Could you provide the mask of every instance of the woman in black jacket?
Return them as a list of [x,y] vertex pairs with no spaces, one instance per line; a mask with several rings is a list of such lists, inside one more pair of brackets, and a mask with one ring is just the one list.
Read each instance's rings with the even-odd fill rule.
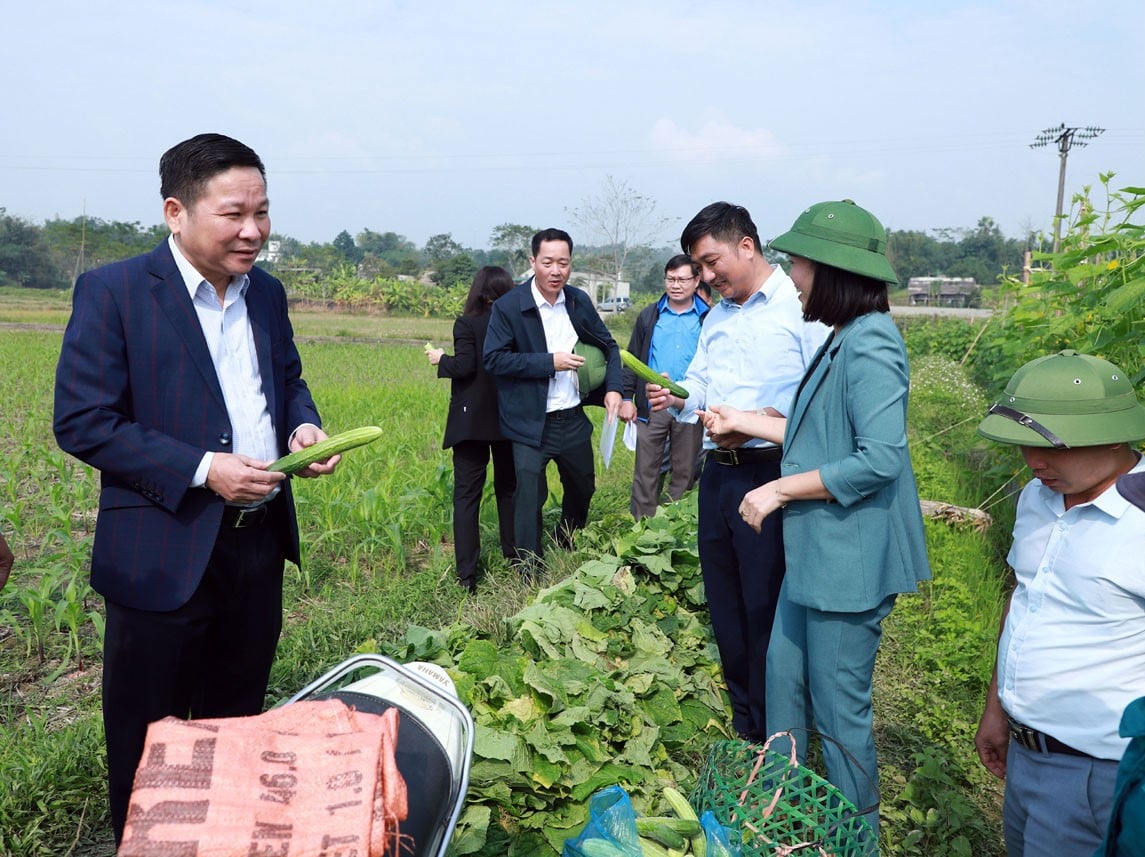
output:
[[508,559],[514,556],[513,506],[516,487],[512,443],[504,438],[499,427],[496,389],[493,378],[486,373],[481,361],[492,303],[515,285],[508,272],[498,266],[484,266],[477,274],[470,289],[462,316],[456,319],[453,332],[455,353],[449,356],[441,349],[427,349],[429,364],[437,366],[438,378],[451,378],[451,398],[442,448],[453,449],[454,471],[453,508],[456,570],[459,583],[470,592],[475,592],[480,551],[480,506],[490,454],[493,460],[494,486],[498,511],[501,551]]

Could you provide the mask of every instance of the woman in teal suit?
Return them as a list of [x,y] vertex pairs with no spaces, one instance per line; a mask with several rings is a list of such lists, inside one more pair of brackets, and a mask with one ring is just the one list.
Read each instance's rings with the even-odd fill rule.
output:
[[886,231],[870,213],[849,201],[820,203],[803,212],[790,230],[769,244],[792,257],[791,275],[803,302],[805,320],[824,322],[834,331],[811,363],[787,417],[751,414],[716,405],[705,416],[706,427],[721,445],[752,434],[784,445],[780,477],[745,494],[740,511],[747,523],[758,529],[765,517],[782,509],[786,567],[767,659],[767,731],[795,730],[802,743],[812,726],[839,743],[824,742],[823,753],[829,778],[865,815],[877,835],[879,793],[871,711],[872,675],[882,624],[898,593],[917,590],[917,582],[930,576],[917,491],[907,447],[906,426],[909,374],[904,343],[889,315],[887,288],[898,281],[886,257]]

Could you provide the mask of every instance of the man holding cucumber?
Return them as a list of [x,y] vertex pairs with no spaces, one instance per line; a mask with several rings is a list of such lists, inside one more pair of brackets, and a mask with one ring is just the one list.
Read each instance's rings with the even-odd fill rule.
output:
[[[786,415],[799,384],[828,331],[819,323],[804,323],[801,303],[793,282],[781,268],[774,267],[764,258],[757,228],[745,207],[717,201],[701,210],[683,230],[680,247],[701,269],[701,278],[721,296],[705,317],[695,354],[681,383],[690,395],[683,400],[663,386],[650,383],[645,390],[653,413],[669,408],[677,420],[693,423],[707,406],[728,404],[740,409]],[[712,626],[732,707],[733,727],[744,740],[765,741],[765,663],[778,594],[785,567],[780,515],[767,517],[759,534],[744,522],[738,510],[745,493],[779,477],[780,447],[751,437],[708,437],[703,441],[707,452],[699,484],[698,546]]]
[[[525,578],[533,578],[544,549],[542,542],[542,511],[547,495],[546,468],[550,461],[556,462],[563,489],[561,520],[555,536],[559,545],[570,545],[573,532],[587,523],[590,500],[596,488],[591,425],[582,404],[604,405],[608,420],[616,420],[621,403],[622,378],[618,347],[600,318],[587,292],[567,285],[571,273],[572,239],[566,231],[548,228],[532,236],[533,278],[499,298],[493,305],[483,352],[484,366],[497,382],[501,432],[512,442],[517,483],[514,524],[518,567]],[[586,369],[586,357],[578,352],[584,344],[596,349],[603,355],[603,377],[590,378]]]
[[[133,782],[149,723],[167,716],[206,718],[260,714],[282,621],[282,577],[285,560],[299,561],[298,529],[287,475],[267,470],[273,460],[327,438],[301,369],[281,283],[252,265],[270,232],[264,165],[255,152],[235,139],[204,133],[172,147],[160,160],[161,195],[170,237],[150,253],[84,273],[78,278],[56,375],[54,431],[62,449],[101,471],[101,492],[91,560],[91,584],[107,601],[103,669],[103,705],[112,821],[117,845],[123,836]],[[308,464],[295,475],[318,476],[334,471],[338,457]]]

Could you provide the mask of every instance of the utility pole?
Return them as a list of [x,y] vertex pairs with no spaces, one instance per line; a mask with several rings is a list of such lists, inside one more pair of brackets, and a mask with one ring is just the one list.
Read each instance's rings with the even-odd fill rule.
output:
[[1090,126],[1082,127],[1067,127],[1063,122],[1058,128],[1043,129],[1029,147],[1034,148],[1041,148],[1052,142],[1056,144],[1060,157],[1060,164],[1056,211],[1055,215],[1053,252],[1058,252],[1060,248],[1060,237],[1063,208],[1067,155],[1073,145],[1084,146],[1091,140],[1103,133],[1105,129]]

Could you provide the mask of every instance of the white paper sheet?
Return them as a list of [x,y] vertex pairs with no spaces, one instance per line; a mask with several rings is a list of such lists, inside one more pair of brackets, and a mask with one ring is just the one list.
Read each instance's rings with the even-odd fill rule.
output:
[[605,468],[609,467],[614,446],[617,429],[618,418],[609,418],[606,413],[605,420],[600,431],[600,442],[599,446]]

